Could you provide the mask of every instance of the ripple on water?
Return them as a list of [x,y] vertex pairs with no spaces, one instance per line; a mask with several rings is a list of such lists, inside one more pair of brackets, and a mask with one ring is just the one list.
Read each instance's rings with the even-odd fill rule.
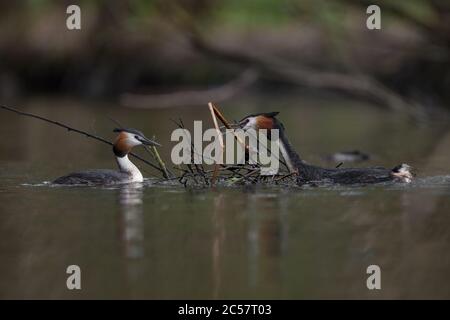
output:
[[434,176],[417,178],[412,182],[408,184],[393,184],[389,186],[389,189],[397,190],[416,189],[440,189],[438,190],[446,189],[450,189],[450,175],[440,175],[438,176]]
[[[266,198],[274,198],[280,196],[280,192],[287,193],[296,193],[300,192],[303,196],[324,196],[330,192],[335,195],[338,194],[344,197],[364,196],[370,190],[376,189],[395,190],[435,189],[440,191],[448,189],[450,193],[450,175],[440,175],[438,176],[433,176],[417,178],[411,183],[386,183],[374,185],[359,185],[351,186],[335,185],[307,186],[286,188],[286,186],[268,185],[261,189],[255,188],[255,196]],[[129,187],[133,186],[141,188],[161,188],[170,193],[183,193],[194,188],[185,188],[176,180],[165,181],[160,179],[148,178],[141,183],[131,184],[121,184],[104,186],[86,185],[57,185],[53,184],[49,181],[45,181],[38,183],[24,183],[19,185],[23,187],[79,188],[79,187],[109,190],[115,190],[123,188],[125,186]],[[11,188],[0,188],[0,193],[5,193],[9,192]],[[220,186],[225,190],[231,188]],[[240,188],[238,186],[233,186],[232,189]],[[208,186],[201,189],[209,190]],[[249,186],[241,186],[241,188],[246,188]]]
[[438,186],[449,187],[450,185],[450,175],[444,175],[442,176],[438,176],[428,177],[420,179],[417,180],[416,184],[426,186]]

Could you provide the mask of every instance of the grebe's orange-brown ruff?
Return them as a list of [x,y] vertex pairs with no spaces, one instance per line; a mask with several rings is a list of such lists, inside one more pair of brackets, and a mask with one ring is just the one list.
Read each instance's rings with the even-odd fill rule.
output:
[[159,144],[145,137],[143,133],[134,129],[114,129],[115,132],[119,133],[113,145],[113,150],[119,170],[118,171],[110,170],[91,170],[76,172],[60,177],[53,181],[54,184],[71,185],[82,185],[91,184],[98,185],[124,183],[139,182],[143,182],[143,177],[139,169],[129,160],[128,155],[132,148],[140,145],[159,146]]
[[327,182],[341,184],[371,184],[392,181],[404,182],[408,183],[412,181],[413,177],[410,166],[406,164],[400,164],[391,169],[379,167],[365,168],[324,168],[308,164],[302,160],[300,156],[294,149],[287,137],[283,124],[276,118],[277,112],[265,113],[249,115],[241,120],[238,124],[245,130],[252,129],[256,130],[263,129],[279,129],[280,150],[290,171],[298,173],[298,183],[301,184],[312,182]]

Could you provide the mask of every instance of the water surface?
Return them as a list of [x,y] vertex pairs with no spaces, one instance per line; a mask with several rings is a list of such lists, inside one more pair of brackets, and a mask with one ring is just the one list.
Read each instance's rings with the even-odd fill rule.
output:
[[[156,172],[137,162],[148,180],[143,184],[112,187],[52,187],[44,182],[74,170],[97,168],[115,168],[110,147],[36,120],[2,112],[0,122],[0,298],[284,298],[288,299],[329,298],[450,298],[450,237],[448,232],[450,205],[450,134],[443,125],[418,125],[405,118],[353,102],[337,100],[293,97],[249,97],[223,104],[222,108],[229,119],[238,119],[249,113],[264,111],[281,111],[280,116],[294,145],[309,162],[328,165],[321,157],[332,151],[360,149],[373,155],[373,159],[363,165],[381,165],[391,167],[404,161],[418,169],[418,178],[413,184],[360,187],[296,188],[274,187],[242,187],[207,189],[193,189],[155,183]],[[113,124],[106,116],[114,117],[126,126],[138,128],[163,144],[162,157],[169,159],[171,146],[169,139],[174,126],[170,119],[182,118],[189,127],[195,119],[211,125],[207,108],[138,110],[124,109],[114,105],[64,99],[35,98],[21,103],[22,108],[113,139]],[[82,272],[82,291],[69,291],[66,287],[66,267],[72,264],[80,265]],[[366,267],[372,264],[380,265],[382,273],[382,290],[372,292],[366,288]]]

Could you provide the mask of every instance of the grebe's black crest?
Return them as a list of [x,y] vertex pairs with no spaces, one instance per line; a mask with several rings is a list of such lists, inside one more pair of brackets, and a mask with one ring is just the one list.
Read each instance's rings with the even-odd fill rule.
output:
[[271,112],[267,113],[262,113],[252,114],[245,117],[240,120],[239,122],[241,122],[249,118],[255,117],[262,116],[270,118],[274,118],[280,113],[278,112]]
[[136,129],[130,128],[114,128],[113,132],[119,133],[122,132],[126,132],[139,135],[141,136],[145,136],[142,132]]
[[264,113],[252,114],[247,116],[240,120],[238,124],[240,128],[245,130],[252,129],[256,130],[261,129],[265,129],[269,130],[268,135],[270,140],[270,129],[279,129],[280,131],[284,131],[284,126],[276,117],[280,112],[270,112],[268,113]]

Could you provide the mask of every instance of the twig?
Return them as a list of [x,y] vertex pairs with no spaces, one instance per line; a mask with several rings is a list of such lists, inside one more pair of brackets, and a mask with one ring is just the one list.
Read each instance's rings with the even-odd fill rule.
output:
[[231,129],[232,128],[228,121],[226,119],[215,104],[211,102],[209,102],[209,105],[211,105],[213,109],[215,114],[224,125],[227,129]]
[[[219,119],[227,129],[232,129],[231,125],[229,123],[223,115],[215,104],[211,102],[209,102],[209,105],[211,105],[214,111],[214,113]],[[246,146],[244,141],[237,136],[233,130],[233,134],[236,139],[241,145],[245,147],[246,151],[247,153],[248,151],[248,146]]]
[[165,163],[162,160],[160,156],[158,150],[157,152],[156,146],[151,146],[151,150],[161,169],[165,178],[168,179],[170,178],[170,174],[166,167]]
[[[38,119],[51,124],[67,129],[69,132],[72,131],[104,143],[112,146],[113,144],[107,140],[101,137],[69,126],[60,122],[56,121],[40,116],[30,113],[21,111],[15,108],[2,105],[0,105],[0,108],[20,115]],[[153,168],[158,170],[164,174],[164,172],[157,166],[146,160],[138,155],[134,153],[128,153],[133,157],[145,163]]]
[[109,116],[106,116],[108,119],[114,123],[120,127],[118,128],[125,128],[125,126],[123,126],[120,122]]
[[[222,135],[218,125],[217,118],[216,118],[212,102],[208,103],[208,106],[210,110],[212,119],[213,119],[214,125],[216,129],[219,141],[221,147],[221,151],[219,157],[223,157],[223,154],[224,144]],[[211,180],[213,186],[216,179],[218,174],[219,164],[215,164],[215,167],[212,179]]]
[[244,175],[242,175],[242,177],[232,182],[231,183],[231,184],[235,184],[242,181],[242,180],[246,180],[246,179],[251,177],[254,174],[259,172],[259,169],[257,169],[252,171],[251,171]]
[[287,178],[292,176],[297,175],[297,172],[293,172],[289,173],[278,178],[273,181],[276,182],[276,183],[281,181]]

